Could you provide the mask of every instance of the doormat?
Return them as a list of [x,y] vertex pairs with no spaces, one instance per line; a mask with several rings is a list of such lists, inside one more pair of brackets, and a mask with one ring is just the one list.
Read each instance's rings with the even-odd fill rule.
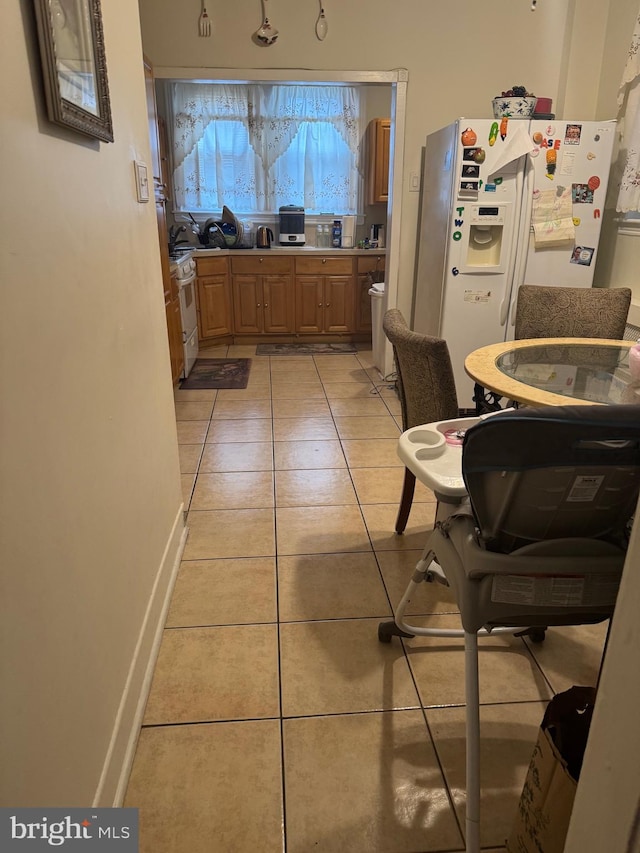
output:
[[256,355],[305,355],[328,354],[349,354],[356,353],[357,349],[353,344],[345,343],[310,343],[304,344],[295,343],[293,344],[261,344],[256,346]]
[[180,389],[190,390],[205,389],[243,389],[247,387],[251,363],[251,358],[240,358],[230,359],[219,358],[215,359],[196,359],[195,363],[187,378],[180,383]]

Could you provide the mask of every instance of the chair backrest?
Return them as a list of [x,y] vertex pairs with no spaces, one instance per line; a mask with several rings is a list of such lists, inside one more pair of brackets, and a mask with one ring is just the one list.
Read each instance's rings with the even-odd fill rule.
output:
[[547,540],[586,538],[626,547],[630,519],[635,511],[640,487],[640,405],[615,405],[611,406],[579,406],[528,408],[496,414],[470,428],[465,434],[462,457],[462,471],[481,539],[488,549],[508,553],[517,548]]
[[585,288],[530,285],[521,285],[518,292],[515,325],[515,336],[516,340],[543,337],[573,337],[623,339],[631,298],[631,290],[627,288]]
[[398,391],[401,403],[403,428],[405,430],[418,425],[453,418],[459,415],[455,383],[448,347],[445,340],[416,333],[410,330],[399,310],[390,308],[383,317],[383,328],[386,336],[392,345],[398,376]]

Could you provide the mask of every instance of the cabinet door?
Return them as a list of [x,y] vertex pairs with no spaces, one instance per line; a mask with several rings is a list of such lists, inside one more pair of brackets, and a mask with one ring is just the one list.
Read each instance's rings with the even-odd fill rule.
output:
[[390,119],[379,118],[371,121],[367,129],[367,200],[369,204],[386,203],[388,199],[389,165],[391,124]]
[[264,311],[262,301],[262,289],[260,276],[248,274],[234,274],[232,280],[234,319],[234,331],[238,334],[259,334],[263,331]]
[[296,331],[302,333],[319,333],[323,331],[324,298],[323,276],[304,275],[296,277],[295,309],[296,313]]
[[170,341],[172,372],[172,379],[175,384],[178,380],[182,373],[184,365],[184,356],[183,335],[179,297],[171,302],[172,309],[170,323]]
[[371,332],[372,328],[372,314],[371,297],[369,293],[370,285],[370,280],[367,274],[361,274],[357,276],[356,297],[355,331],[359,332]]
[[231,326],[231,303],[228,278],[227,274],[216,274],[197,278],[198,298],[198,332],[200,339],[230,335],[232,331]]
[[291,275],[263,275],[262,280],[262,290],[264,315],[263,330],[267,333],[290,333],[294,331],[293,307],[294,299]]
[[326,276],[324,283],[324,331],[329,333],[348,332],[353,331],[354,323],[353,319],[354,297],[353,276]]

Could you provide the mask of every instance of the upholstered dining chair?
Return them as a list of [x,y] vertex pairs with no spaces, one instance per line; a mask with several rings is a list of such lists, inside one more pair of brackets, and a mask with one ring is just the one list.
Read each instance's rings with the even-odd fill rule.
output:
[[[532,285],[521,285],[518,292],[515,321],[515,339],[554,338],[574,337],[623,340],[631,299],[631,290],[627,288],[605,288]],[[501,398],[476,383],[474,395],[478,413],[501,408]]]
[[[397,373],[397,388],[401,406],[403,431],[418,425],[453,418],[458,415],[457,395],[449,351],[445,340],[416,333],[410,330],[401,312],[396,309],[388,309],[383,318],[383,328],[386,336],[392,345]],[[396,533],[402,534],[406,527],[413,500],[416,480],[415,475],[406,467],[400,505],[395,527]]]
[[557,286],[523,285],[519,287],[515,323],[515,340],[544,337],[570,337],[623,339],[631,300],[631,290],[627,288],[581,288]]

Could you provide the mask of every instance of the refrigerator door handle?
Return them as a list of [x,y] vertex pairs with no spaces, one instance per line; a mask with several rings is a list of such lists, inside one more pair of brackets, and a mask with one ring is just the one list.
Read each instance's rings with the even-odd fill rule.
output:
[[528,156],[524,160],[523,172],[519,172],[518,179],[522,181],[521,190],[521,203],[519,220],[515,244],[516,248],[516,255],[513,267],[513,275],[510,287],[506,291],[500,309],[500,321],[503,326],[507,326],[510,312],[511,314],[511,323],[515,323],[515,313],[511,310],[516,301],[519,286],[523,282],[529,246],[529,235],[531,224],[531,218],[532,200],[535,174]]

